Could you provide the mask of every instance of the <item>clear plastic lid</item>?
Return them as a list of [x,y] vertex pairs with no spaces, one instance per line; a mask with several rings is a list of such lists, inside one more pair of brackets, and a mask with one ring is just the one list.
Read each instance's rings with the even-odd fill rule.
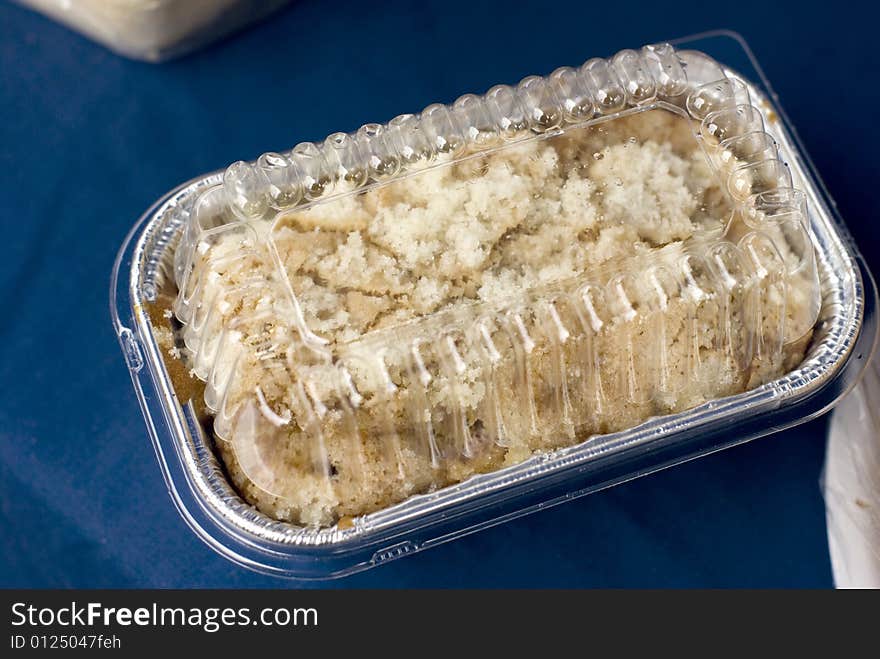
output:
[[821,307],[816,262],[804,194],[797,189],[744,85],[703,54],[660,45],[631,50],[504,86],[357,130],[229,166],[221,184],[205,190],[195,204],[175,253],[174,273],[179,292],[173,308],[185,362],[202,382],[220,453],[243,495],[274,518],[310,525],[327,525],[531,456],[756,386],[788,371],[800,361]]

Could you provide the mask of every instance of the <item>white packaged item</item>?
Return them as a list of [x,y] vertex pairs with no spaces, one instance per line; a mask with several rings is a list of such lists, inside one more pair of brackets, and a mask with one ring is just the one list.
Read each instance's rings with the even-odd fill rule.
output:
[[22,4],[49,16],[120,54],[134,59],[156,62],[167,60],[197,49],[267,15],[286,4],[287,0],[17,0]]
[[841,403],[835,410],[831,420],[823,482],[830,552],[835,583],[839,588],[880,588],[880,359],[875,358],[869,366],[863,380]]

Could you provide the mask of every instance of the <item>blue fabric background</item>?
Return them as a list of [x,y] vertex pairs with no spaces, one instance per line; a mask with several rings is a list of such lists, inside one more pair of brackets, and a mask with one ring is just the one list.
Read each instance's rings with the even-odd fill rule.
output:
[[[804,3],[781,9],[765,1],[718,4],[655,2],[537,4],[458,2],[368,3],[343,1],[328,4],[300,1],[267,22],[184,60],[157,66],[127,61],[18,6],[0,3],[0,219],[4,230],[0,280],[0,585],[37,587],[247,587],[284,586],[287,582],[251,573],[218,557],[191,533],[175,510],[163,484],[110,322],[106,295],[113,257],[132,223],[161,193],[197,174],[272,150],[442,101],[619,49],[720,27],[736,28],[750,42],[867,257],[877,266],[876,191],[880,142],[875,124],[878,61],[874,20]],[[827,419],[822,420],[477,534],[364,574],[320,585],[333,587],[470,586],[830,586],[831,582],[819,481]]]

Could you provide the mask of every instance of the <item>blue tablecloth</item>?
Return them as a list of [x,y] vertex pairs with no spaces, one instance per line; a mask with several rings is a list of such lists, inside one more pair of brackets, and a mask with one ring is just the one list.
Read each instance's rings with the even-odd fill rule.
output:
[[[749,40],[867,257],[877,263],[876,200],[878,136],[872,117],[878,98],[875,23],[800,3],[791,11],[764,1],[719,5],[716,15],[691,3],[499,3],[492,5],[449,0],[411,3],[299,2],[258,27],[181,61],[158,66],[126,61],[18,5],[0,4],[0,208],[4,247],[0,265],[0,586],[263,587],[288,583],[246,571],[220,558],[194,536],[175,511],[162,480],[110,322],[106,295],[113,257],[130,226],[154,199],[183,180],[229,163],[425,106],[600,54],[717,27],[737,28]],[[470,586],[830,586],[831,580],[819,483],[827,420],[819,421],[474,535],[370,572],[322,585],[335,587]]]

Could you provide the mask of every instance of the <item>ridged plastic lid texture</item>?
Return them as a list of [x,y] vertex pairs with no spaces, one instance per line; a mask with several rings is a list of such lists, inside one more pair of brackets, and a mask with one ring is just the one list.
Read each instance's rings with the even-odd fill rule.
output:
[[[746,89],[708,57],[662,44],[559,69],[546,77],[530,76],[515,87],[499,85],[486,92],[361,129],[229,166],[221,184],[205,191],[194,205],[175,253],[174,273],[179,292],[173,307],[193,373],[205,383],[205,404],[215,414],[214,431],[253,486],[295,508],[307,505],[290,493],[289,479],[307,474],[313,492],[332,493],[345,475],[347,488],[375,480],[378,464],[385,479],[402,483],[398,493],[440,485],[484,468],[501,454],[513,461],[533,450],[575,443],[593,434],[664,412],[672,399],[685,406],[701,403],[699,392],[735,393],[768,364],[779,370],[789,348],[808,338],[819,311],[819,285],[806,205]],[[646,120],[650,113],[668,113],[685,126],[723,192],[724,218],[710,217],[683,240],[642,250],[571,275],[516,289],[491,299],[472,299],[340,340],[309,326],[295,281],[299,272],[284,260],[281,244],[294,216],[299,230],[314,216],[318,234],[327,217],[344,216],[355,205],[409,191],[454,168],[460,185],[468,185],[494,162],[533,157],[537,145],[575,145],[619,124]],[[211,278],[236,269],[249,274],[218,294]],[[608,147],[636,148],[651,138],[644,135]],[[294,452],[280,438],[298,436]],[[620,225],[645,219],[624,214]]]

